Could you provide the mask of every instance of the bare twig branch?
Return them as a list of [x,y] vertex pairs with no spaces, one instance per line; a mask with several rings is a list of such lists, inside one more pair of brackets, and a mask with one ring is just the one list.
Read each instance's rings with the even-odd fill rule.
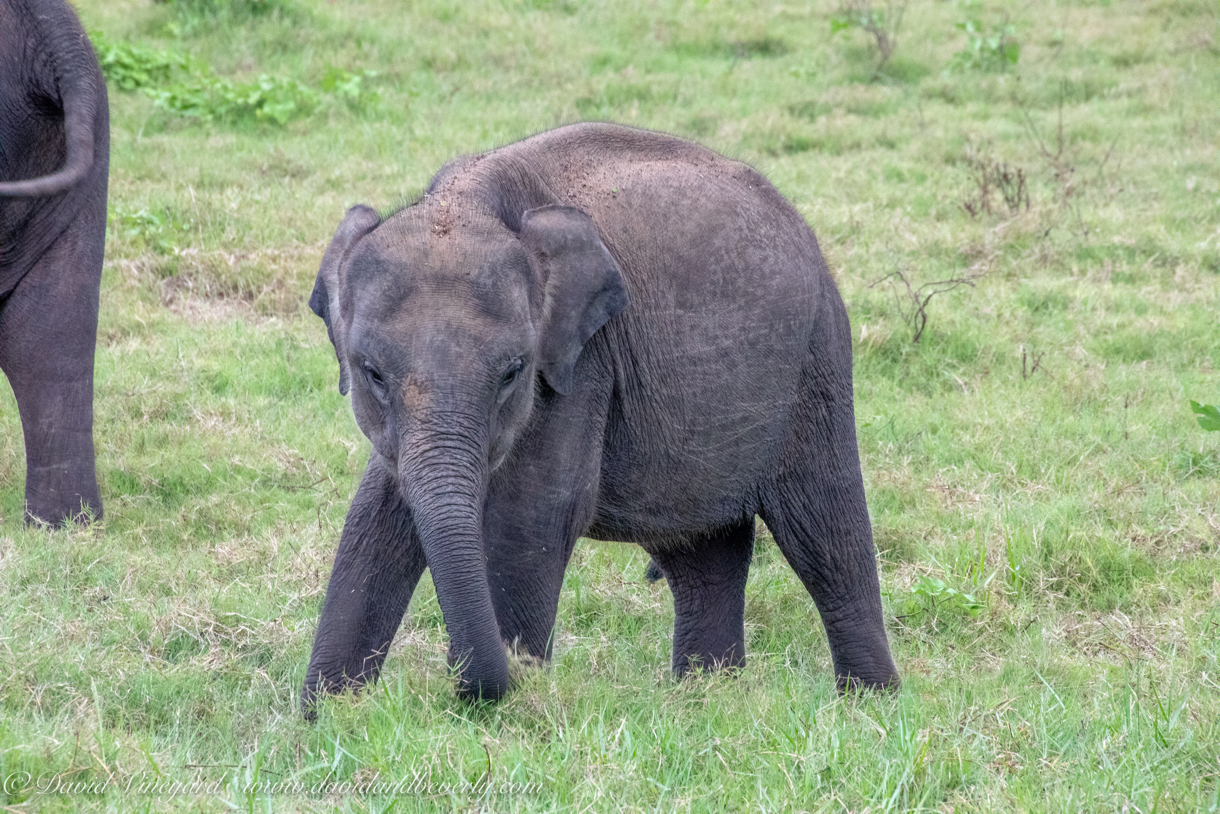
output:
[[[1013,101],[1022,114],[1026,131],[1039,150],[1051,173],[1058,190],[1060,202],[1074,216],[1082,235],[1087,236],[1090,231],[1081,214],[1079,196],[1081,190],[1076,173],[1076,157],[1068,147],[1064,134],[1063,113],[1066,82],[1062,82],[1058,94],[1055,148],[1052,152],[1034,122],[1027,105],[1014,92]],[[1099,175],[1110,155],[1109,150],[1098,169]],[[1110,150],[1115,146],[1112,142]]]
[[975,188],[961,204],[973,218],[982,213],[992,214],[991,198],[993,189],[998,189],[1010,215],[1017,215],[1023,206],[1027,211],[1030,206],[1027,178],[1024,169],[1010,165],[978,152],[973,146],[968,145],[966,159],[967,167]]
[[834,22],[835,30],[851,27],[859,28],[873,37],[878,53],[879,59],[876,70],[880,70],[889,60],[898,44],[897,36],[908,0],[886,0],[884,9],[873,7],[873,0],[843,0],[840,6]]
[[905,290],[905,300],[896,290],[899,312],[904,321],[913,328],[912,343],[918,342],[926,327],[928,320],[928,305],[936,295],[950,291],[963,285],[974,287],[976,282],[990,271],[990,263],[983,262],[971,267],[971,272],[959,277],[927,283],[914,287],[904,271],[900,269],[888,274],[869,285],[870,289],[895,278]]

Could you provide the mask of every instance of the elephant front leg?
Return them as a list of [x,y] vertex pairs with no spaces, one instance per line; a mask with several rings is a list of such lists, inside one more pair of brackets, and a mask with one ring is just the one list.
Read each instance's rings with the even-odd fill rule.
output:
[[745,588],[754,543],[754,520],[752,516],[749,521],[735,528],[714,534],[686,548],[653,552],[654,561],[663,571],[674,598],[675,618],[672,668],[679,678],[693,668],[715,669],[741,667],[745,660],[744,620]]
[[520,660],[546,662],[551,658],[553,629],[566,567],[575,543],[591,512],[588,499],[574,512],[572,506],[550,506],[539,502],[538,496],[505,486],[490,495],[485,516],[485,547],[490,591],[502,639],[512,655]]
[[564,574],[576,537],[574,531],[567,540],[556,538],[539,541],[536,537],[517,539],[500,537],[488,559],[488,575],[493,603],[502,638],[512,656],[527,663],[549,661],[552,654],[552,636]]
[[514,656],[544,662],[552,658],[554,626],[566,568],[578,537],[587,530],[595,514],[600,460],[599,454],[573,454],[573,450],[588,450],[603,430],[606,390],[589,389],[565,399],[565,412],[541,412],[533,428],[507,463],[493,474],[484,515],[484,542],[490,592],[502,639]]
[[426,559],[414,529],[410,511],[402,499],[388,465],[374,452],[346,519],[327,592],[301,698],[303,709],[311,719],[317,696],[360,687],[376,678],[426,564]]

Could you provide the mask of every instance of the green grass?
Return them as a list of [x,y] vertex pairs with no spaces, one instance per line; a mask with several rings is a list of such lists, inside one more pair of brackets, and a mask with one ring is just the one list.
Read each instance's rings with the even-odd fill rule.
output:
[[[1197,426],[1188,400],[1214,404],[1220,394],[1220,96],[1216,83],[1220,9],[1214,0],[912,4],[882,73],[861,31],[830,32],[833,3],[709,2],[338,2],[307,0],[154,3],[81,0],[81,18],[109,41],[184,55],[238,86],[268,75],[320,92],[316,106],[284,123],[234,115],[200,122],[112,86],[111,214],[97,354],[96,440],[107,521],[94,529],[48,532],[21,528],[24,453],[11,390],[0,388],[0,772],[9,810],[404,810],[1215,811],[1220,809],[1220,437]],[[581,543],[561,599],[555,660],[494,709],[458,703],[445,667],[441,611],[425,576],[375,691],[329,703],[310,727],[295,707],[340,526],[369,449],[337,388],[337,367],[322,324],[304,307],[321,254],[348,204],[388,208],[419,190],[446,159],[580,119],[612,119],[686,135],[759,167],[813,224],[853,317],[858,425],[892,646],[906,683],[893,697],[839,698],[813,603],[765,535],[747,586],[748,667],[740,678],[668,676],[672,604],[666,588],[642,583],[645,555],[628,545]],[[968,149],[1026,172],[1031,207],[971,217]],[[998,73],[951,67],[969,17],[994,26],[1006,15],[1021,46],[1018,64]],[[969,275],[976,283],[934,297],[918,344],[885,275],[900,269],[915,285]],[[356,105],[321,90],[329,77],[360,75],[377,93]]]

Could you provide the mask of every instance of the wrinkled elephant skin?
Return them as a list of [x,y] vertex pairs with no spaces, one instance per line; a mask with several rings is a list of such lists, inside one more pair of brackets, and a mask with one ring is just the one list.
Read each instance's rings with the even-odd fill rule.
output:
[[0,366],[12,386],[21,418],[26,454],[25,514],[27,522],[61,523],[101,518],[102,504],[96,478],[93,438],[93,376],[99,292],[104,246],[109,152],[108,104],[104,81],[95,55],[75,14],[63,0],[5,0],[0,3]]
[[375,679],[422,571],[431,569],[462,696],[496,700],[510,688],[506,652],[548,660],[563,573],[578,536],[637,543],[650,553],[671,587],[676,611],[672,669],[735,667],[744,662],[744,591],[759,514],[821,612],[839,686],[892,687],[898,682],[883,623],[875,556],[856,443],[848,318],[810,228],[768,182],[752,169],[681,139],[615,125],[581,124],[554,130],[482,155],[457,159],[442,169],[419,201],[384,219],[367,206],[350,209],[324,257],[310,305],[325,321],[359,425],[374,449],[343,530],[302,695],[307,714],[318,696]]

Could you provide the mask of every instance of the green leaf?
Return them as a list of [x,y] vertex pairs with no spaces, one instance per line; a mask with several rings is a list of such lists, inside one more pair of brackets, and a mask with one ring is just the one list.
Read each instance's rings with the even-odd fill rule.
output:
[[1215,405],[1203,404],[1190,400],[1191,409],[1195,414],[1200,427],[1207,431],[1220,431],[1220,408]]

